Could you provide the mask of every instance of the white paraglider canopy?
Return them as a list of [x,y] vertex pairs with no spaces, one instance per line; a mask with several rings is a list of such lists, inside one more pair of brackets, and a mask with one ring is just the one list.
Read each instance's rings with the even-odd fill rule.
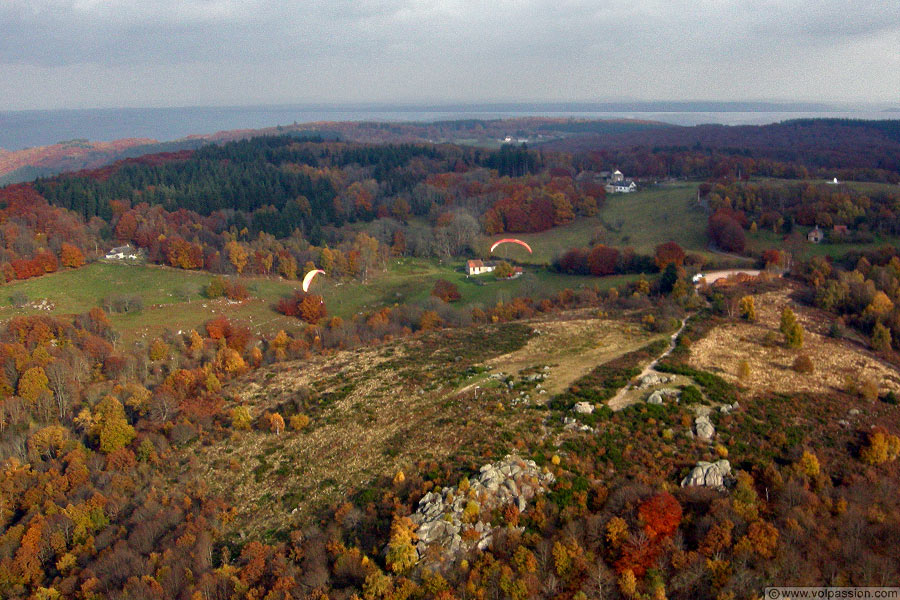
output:
[[325,275],[325,271],[320,269],[315,269],[308,272],[305,276],[302,283],[302,288],[304,292],[308,292],[309,286],[311,282],[316,275],[320,273]]

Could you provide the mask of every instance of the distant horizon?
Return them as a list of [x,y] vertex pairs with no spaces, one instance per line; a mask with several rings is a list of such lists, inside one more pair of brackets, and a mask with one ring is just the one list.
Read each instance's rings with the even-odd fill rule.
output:
[[821,103],[837,106],[897,106],[900,62],[897,46],[900,25],[894,3],[847,0],[810,3],[797,0],[725,0],[718,2],[638,0],[615,2],[530,0],[524,3],[438,2],[403,0],[280,2],[273,0],[161,0],[157,2],[77,0],[6,0],[0,4],[0,106],[16,111],[106,108],[247,107],[290,105],[408,105],[633,102],[695,102],[698,97],[714,102]]
[[199,103],[195,104],[62,106],[38,108],[3,108],[0,113],[52,112],[79,111],[213,109],[223,110],[300,108],[310,110],[375,110],[387,112],[419,111],[424,112],[478,112],[500,110],[537,110],[549,112],[620,112],[624,111],[653,113],[664,112],[900,112],[900,102],[861,102],[789,100],[599,100],[595,101],[563,100],[550,101],[530,100],[417,101],[411,100],[383,101],[304,101],[229,103]]
[[888,120],[900,118],[896,108],[877,106],[851,108],[821,103],[726,102],[707,101],[687,102],[620,102],[599,103],[517,103],[445,104],[420,103],[270,104],[235,106],[79,108],[12,111],[0,111],[0,149],[14,151],[80,140],[103,142],[137,138],[168,142],[225,131],[262,129],[302,123],[329,122],[352,122],[419,123],[470,120],[491,121],[520,118],[564,118],[594,120],[627,119],[658,122],[678,126],[690,126],[707,124],[730,125],[763,125],[801,118],[839,118],[873,120]]

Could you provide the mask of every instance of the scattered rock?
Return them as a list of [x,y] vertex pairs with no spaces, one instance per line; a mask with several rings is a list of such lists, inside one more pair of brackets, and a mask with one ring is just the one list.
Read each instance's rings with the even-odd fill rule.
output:
[[640,379],[639,387],[644,388],[659,384],[660,380],[659,376],[651,373],[644,376]]
[[738,402],[731,404],[725,404],[720,407],[720,412],[724,414],[728,414],[739,408],[740,406]]
[[38,310],[51,311],[55,309],[55,304],[51,302],[46,299],[42,299],[39,301],[34,301],[26,305],[33,309]]
[[574,412],[581,414],[589,414],[593,413],[594,409],[593,403],[585,402],[577,402],[574,406]]
[[680,391],[672,388],[661,388],[654,391],[648,396],[647,401],[650,404],[660,405],[663,404],[666,398],[670,398],[677,402],[679,401]]
[[853,408],[854,409],[850,409],[848,413],[849,416],[855,416],[859,415],[861,411],[859,409]]
[[675,377],[653,373],[649,373],[640,378],[637,386],[639,389],[643,389],[661,384],[670,383]]
[[564,421],[564,429],[569,430],[573,430],[585,432],[589,432],[592,431],[592,428],[586,425],[579,422],[575,419],[570,417],[565,417],[563,423]]
[[681,487],[698,486],[708,487],[718,489],[724,489],[726,481],[731,472],[731,467],[728,460],[723,459],[712,463],[704,461],[699,461],[692,471],[689,476],[682,480]]

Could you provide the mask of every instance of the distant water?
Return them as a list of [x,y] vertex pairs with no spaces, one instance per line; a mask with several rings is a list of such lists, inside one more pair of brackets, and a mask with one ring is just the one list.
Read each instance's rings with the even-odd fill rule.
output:
[[758,125],[799,118],[830,118],[893,119],[900,118],[900,112],[769,110],[731,110],[727,108],[701,112],[693,110],[671,110],[654,106],[637,110],[593,110],[567,105],[494,105],[431,107],[415,106],[305,106],[206,107],[55,110],[41,111],[0,111],[0,149],[16,150],[76,139],[108,141],[124,138],[150,138],[160,141],[169,141],[195,134],[208,134],[225,130],[267,127],[317,121],[413,121],[420,122],[463,119],[493,119],[532,116],[593,118],[601,119],[626,118],[661,121],[678,125],[713,123],[732,125],[745,124]]

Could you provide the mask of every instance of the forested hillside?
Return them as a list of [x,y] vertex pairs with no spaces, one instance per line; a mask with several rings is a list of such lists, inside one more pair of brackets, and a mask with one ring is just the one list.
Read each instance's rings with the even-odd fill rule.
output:
[[[549,143],[548,149],[572,152],[595,151],[619,164],[627,164],[629,171],[641,175],[664,176],[668,174],[701,175],[696,171],[692,173],[673,171],[668,163],[681,157],[731,157],[734,162],[746,162],[744,172],[773,176],[806,177],[810,175],[831,178],[888,181],[896,183],[900,180],[900,121],[867,121],[832,119],[802,119],[761,126],[700,125],[693,127],[658,128],[597,136],[579,136]],[[626,162],[639,149],[644,158],[650,149],[659,157],[656,161],[633,160]]]

